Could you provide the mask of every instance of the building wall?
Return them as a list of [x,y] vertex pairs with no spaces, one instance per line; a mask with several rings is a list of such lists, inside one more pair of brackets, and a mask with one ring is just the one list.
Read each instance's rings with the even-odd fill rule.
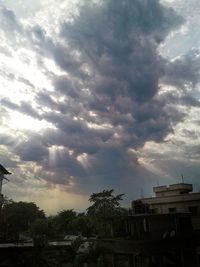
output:
[[179,214],[147,214],[131,216],[127,216],[126,221],[126,234],[134,240],[160,240],[165,239],[171,237],[178,236],[185,237],[191,234],[193,230],[191,218],[189,214],[183,214],[177,213]]
[[[193,225],[194,229],[200,229],[200,193],[192,193],[192,185],[188,184],[182,184],[177,184],[168,186],[164,186],[154,187],[154,191],[156,195],[155,197],[147,198],[142,198],[136,201],[148,206],[148,212],[157,214],[180,213],[190,213],[192,216]],[[134,210],[135,201],[132,202],[133,214],[135,209]]]
[[155,192],[156,197],[173,196],[175,196],[188,193],[193,191],[193,187],[192,184],[189,184],[181,183],[179,184],[175,184],[167,186],[158,186],[153,188],[154,194]]
[[154,210],[154,213],[158,213],[161,214],[173,212],[173,207],[175,212],[185,213],[194,211],[194,208],[193,209],[190,207],[196,207],[197,211],[196,215],[200,215],[200,193],[191,193],[192,187],[192,185],[188,184],[174,184],[176,185],[154,187],[154,191],[156,195],[155,197],[147,198],[142,198],[137,201],[139,201],[144,204],[148,205],[150,210]]
[[[157,213],[161,214],[173,212],[184,213],[191,212],[192,208],[190,207],[196,207],[197,209],[197,215],[200,215],[200,200],[196,200],[190,201],[187,200],[183,201],[174,201],[174,200],[170,202],[168,201],[160,201],[162,200],[155,202],[153,200],[153,203],[150,201],[144,203],[148,203],[149,205],[150,210],[154,210],[155,213]],[[174,211],[172,210],[175,209]]]

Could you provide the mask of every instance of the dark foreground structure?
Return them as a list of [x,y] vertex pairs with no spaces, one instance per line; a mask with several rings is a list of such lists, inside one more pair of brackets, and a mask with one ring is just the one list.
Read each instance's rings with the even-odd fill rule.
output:
[[[128,216],[121,216],[116,226],[114,219],[107,219],[106,223],[110,225],[112,238],[106,239],[104,238],[92,240],[92,239],[83,240],[79,243],[67,241],[53,242],[47,242],[41,235],[34,243],[6,244],[0,244],[0,267],[200,267],[200,193],[192,193],[192,185],[182,183],[169,186],[154,187],[154,191],[156,196],[152,198],[144,198],[132,202],[132,213]],[[0,167],[1,183],[5,174],[10,174]],[[0,189],[0,200],[2,195]],[[80,249],[82,245],[85,249]]]
[[200,244],[199,240],[199,232],[193,230],[191,217],[190,214],[176,213],[172,214],[146,214],[130,216],[125,221],[127,237],[134,241],[134,243],[135,255],[135,257],[133,252],[133,264],[128,266],[140,267],[155,266],[179,266],[183,267],[190,266],[199,266],[200,260],[198,252]]
[[100,242],[112,249],[102,252],[105,256],[109,256],[112,260],[109,265],[91,262],[91,256],[88,251],[82,252],[78,251],[75,256],[68,250],[66,242],[53,242],[44,247],[34,247],[32,243],[26,244],[20,244],[0,245],[0,266],[9,267],[40,266],[79,267],[138,267],[199,267],[200,265],[200,237],[199,232],[193,230],[191,218],[190,214],[177,213],[173,214],[144,214],[124,217],[121,222],[123,231],[123,237],[116,237],[108,239],[84,240],[83,242],[90,242],[90,246],[94,246]]

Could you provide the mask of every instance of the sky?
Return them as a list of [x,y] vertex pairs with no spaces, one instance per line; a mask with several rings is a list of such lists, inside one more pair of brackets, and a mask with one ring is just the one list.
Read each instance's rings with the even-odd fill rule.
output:
[[80,211],[88,207],[88,198],[94,192],[113,188],[116,194],[125,193],[123,205],[130,206],[131,200],[144,196],[152,196],[152,186],[182,182],[181,175],[186,183],[192,183],[197,192],[200,188],[200,137],[200,93],[199,80],[200,64],[199,60],[200,34],[200,2],[196,0],[80,0],[26,0],[0,0],[0,159],[0,163],[13,174],[8,177],[10,182],[3,185],[3,194],[17,201],[32,201],[49,214],[53,214],[60,210],[73,208]]

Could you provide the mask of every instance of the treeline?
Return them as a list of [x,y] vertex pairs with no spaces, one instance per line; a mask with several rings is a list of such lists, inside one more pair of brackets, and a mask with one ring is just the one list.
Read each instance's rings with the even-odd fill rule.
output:
[[120,207],[120,201],[122,200],[123,194],[118,195],[114,195],[114,189],[110,190],[104,190],[101,192],[92,194],[89,199],[91,206],[88,207],[85,213],[78,213],[72,209],[59,211],[55,216],[46,216],[43,210],[42,210],[34,203],[20,202],[16,202],[12,200],[5,200],[1,210],[0,219],[0,242],[4,243],[11,242],[30,241],[30,238],[36,242],[42,238],[43,242],[46,240],[63,240],[68,235],[74,235],[94,238],[95,237],[110,237],[123,235],[123,231],[121,221],[123,217],[127,214],[127,209]]

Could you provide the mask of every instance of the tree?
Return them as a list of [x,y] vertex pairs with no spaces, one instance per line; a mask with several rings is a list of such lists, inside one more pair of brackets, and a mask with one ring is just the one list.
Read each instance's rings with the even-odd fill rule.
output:
[[93,217],[86,215],[80,215],[82,216],[78,216],[74,219],[68,224],[68,229],[72,231],[72,232],[77,234],[81,233],[83,235],[81,236],[90,237],[97,234],[97,220]]
[[113,196],[114,189],[110,189],[112,190],[102,190],[104,191],[98,193],[94,193],[90,196],[89,201],[93,203],[87,210],[87,211],[89,215],[94,215],[98,216],[103,219],[104,223],[104,234],[107,235],[106,225],[106,221],[110,220],[111,222],[111,236],[113,235],[112,232],[112,219],[116,212],[116,210],[120,205],[119,201],[120,202],[121,201],[124,194],[114,195]]
[[33,239],[34,248],[33,251],[33,260],[34,266],[40,267],[47,266],[53,266],[55,265],[51,265],[51,262],[46,254],[48,246],[48,240],[51,235],[51,228],[49,224],[47,219],[36,219],[30,226],[30,230],[31,236]]
[[90,196],[89,201],[93,203],[87,210],[88,212],[88,214],[95,215],[103,215],[105,218],[105,215],[107,215],[118,207],[120,206],[119,201],[121,201],[124,194],[120,194],[115,196],[113,195],[114,189],[110,189],[112,190],[103,190],[103,191],[98,193],[94,193]]
[[70,245],[66,245],[65,248],[65,255],[64,253],[65,260],[67,264],[71,264],[68,266],[80,266],[78,262],[79,262],[78,250],[80,246],[82,243],[82,239],[83,238],[79,237],[78,238],[72,241]]
[[66,234],[67,234],[68,230],[69,232],[68,226],[70,222],[76,218],[76,212],[72,209],[68,209],[70,210],[63,210],[59,212],[56,216],[50,218],[51,222],[55,232],[62,236]]
[[19,234],[23,232],[28,232],[30,224],[35,220],[38,218],[45,218],[45,213],[37,207],[35,203],[20,202],[9,201],[9,202],[4,204],[2,210],[2,221],[5,236],[3,237],[7,240],[14,241],[18,241],[19,239]]
[[47,239],[52,236],[52,231],[51,227],[48,222],[48,220],[44,218],[42,219],[43,218],[39,218],[35,220],[30,226],[30,231],[31,235],[33,238],[34,239],[35,237],[42,236],[46,238],[44,239]]

